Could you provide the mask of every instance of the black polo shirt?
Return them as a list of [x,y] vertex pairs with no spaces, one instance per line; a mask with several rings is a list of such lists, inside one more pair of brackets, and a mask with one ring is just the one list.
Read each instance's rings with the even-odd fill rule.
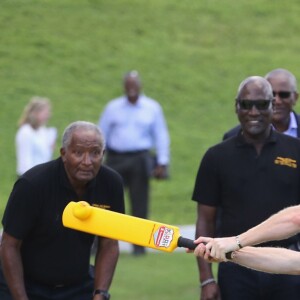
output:
[[10,195],[2,221],[5,232],[22,241],[21,253],[24,267],[25,278],[50,285],[63,284],[78,282],[88,275],[91,247],[94,236],[89,234],[62,227],[62,214],[65,207],[70,201],[78,201],[82,200],[117,212],[124,213],[124,197],[121,176],[106,166],[101,167],[96,177],[89,184],[84,196],[79,199],[69,182],[61,158],[50,162],[34,167],[17,180]]
[[[210,148],[205,154],[201,162],[198,172],[196,180],[192,199],[201,204],[212,206],[222,206],[221,223],[221,236],[231,236],[239,234],[258,224],[277,212],[286,207],[299,204],[300,200],[300,140],[295,138],[272,131],[259,156],[252,145],[246,143],[242,135],[240,134]],[[292,238],[288,241],[277,242],[276,245],[280,245],[291,244],[295,238]]]

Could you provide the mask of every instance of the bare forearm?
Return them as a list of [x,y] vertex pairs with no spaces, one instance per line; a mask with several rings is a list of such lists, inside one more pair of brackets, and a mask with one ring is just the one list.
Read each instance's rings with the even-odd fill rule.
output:
[[110,287],[119,256],[119,249],[118,242],[113,240],[105,239],[101,239],[101,243],[99,245],[99,249],[96,257],[95,264],[95,289],[99,289],[108,290]]
[[[206,262],[203,258],[198,257],[197,259],[197,263],[199,272],[200,281],[202,282],[207,279],[213,277],[211,263]],[[201,224],[198,222],[197,221],[196,232],[196,238],[197,236],[206,235],[213,235],[213,229]]]
[[282,248],[272,248],[266,247],[262,248],[258,247],[246,247],[238,251],[234,252],[232,261],[243,266],[260,271],[271,273],[289,274],[293,275],[300,274],[300,253],[298,252]]
[[8,286],[12,295],[14,300],[28,300],[25,288],[23,276],[23,268],[20,255],[16,249],[10,247],[2,246],[1,249],[1,262],[4,275]]
[[293,206],[295,207],[290,207],[281,211],[255,227],[240,235],[240,241],[243,246],[255,245],[266,241],[275,240],[281,240],[294,235],[300,231],[300,206]]

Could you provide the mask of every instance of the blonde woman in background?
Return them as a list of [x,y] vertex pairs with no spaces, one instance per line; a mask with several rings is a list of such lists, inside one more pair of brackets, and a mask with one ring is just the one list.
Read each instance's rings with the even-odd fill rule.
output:
[[38,164],[46,162],[52,159],[54,149],[57,135],[57,130],[53,127],[45,127],[51,115],[51,104],[49,99],[40,97],[33,97],[24,109],[18,124],[19,128],[17,132],[15,141],[16,143],[17,167],[17,175],[20,176],[29,169]]

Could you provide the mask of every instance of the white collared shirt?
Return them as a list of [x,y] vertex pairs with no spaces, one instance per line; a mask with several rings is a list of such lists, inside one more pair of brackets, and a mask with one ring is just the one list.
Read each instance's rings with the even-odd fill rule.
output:
[[158,163],[166,166],[169,162],[169,152],[170,140],[168,131],[162,108],[158,102],[142,94],[141,94],[135,104],[130,103],[125,95],[109,102],[105,108],[99,120],[99,125],[105,137],[107,148],[116,151],[123,152],[155,149],[157,155]]
[[298,128],[296,118],[293,112],[291,112],[290,115],[290,121],[288,129],[285,131],[283,133],[290,136],[298,138],[297,131]]

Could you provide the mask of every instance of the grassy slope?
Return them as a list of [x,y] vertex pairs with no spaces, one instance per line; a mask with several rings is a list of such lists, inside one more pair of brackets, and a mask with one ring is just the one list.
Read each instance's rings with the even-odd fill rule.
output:
[[[238,84],[247,76],[254,74],[264,74],[273,68],[282,67],[289,69],[300,79],[298,58],[300,46],[297,38],[299,30],[299,3],[295,0],[287,2],[259,0],[193,1],[153,0],[149,1],[127,0],[102,1],[92,0],[18,0],[2,0],[0,6],[0,108],[0,145],[1,149],[0,164],[0,217],[15,178],[14,136],[16,131],[16,122],[24,105],[32,95],[44,95],[53,100],[54,114],[50,124],[58,127],[60,135],[69,122],[80,119],[97,122],[99,115],[107,101],[121,93],[121,76],[128,69],[138,69],[142,75],[146,94],[161,102],[167,118],[172,140],[172,152],[171,179],[167,182],[153,182],[151,218],[175,224],[193,223],[195,218],[195,205],[190,200],[195,176],[199,162],[205,150],[220,139],[224,131],[236,123],[233,107],[233,101]],[[186,299],[195,299],[198,293],[196,272],[193,258],[183,254],[164,254],[158,259],[154,254],[140,261],[130,260],[125,256],[121,258],[112,290],[117,297],[136,299],[170,299],[179,294]]]
[[236,123],[233,107],[233,100],[239,82],[250,74],[264,74],[271,69],[278,67],[288,68],[299,77],[297,63],[299,43],[297,38],[299,4],[295,1],[289,1],[289,6],[282,2],[257,1],[227,1],[222,5],[217,1],[203,1],[199,2],[181,1],[177,3],[171,0],[133,1],[128,0],[102,1],[69,1],[14,1],[1,1],[0,17],[1,35],[0,55],[1,125],[1,175],[0,215],[5,204],[15,177],[14,137],[16,130],[16,122],[23,107],[32,95],[44,95],[53,100],[54,114],[50,124],[57,126],[60,134],[69,122],[80,119],[97,122],[100,113],[108,100],[119,95],[122,91],[120,82],[122,74],[129,69],[138,69],[142,75],[146,94],[161,101],[167,118],[172,140],[172,176],[169,182],[153,183],[152,218],[177,224],[195,221],[194,205],[190,199],[197,167],[204,152],[209,146],[219,141],[224,131]]

